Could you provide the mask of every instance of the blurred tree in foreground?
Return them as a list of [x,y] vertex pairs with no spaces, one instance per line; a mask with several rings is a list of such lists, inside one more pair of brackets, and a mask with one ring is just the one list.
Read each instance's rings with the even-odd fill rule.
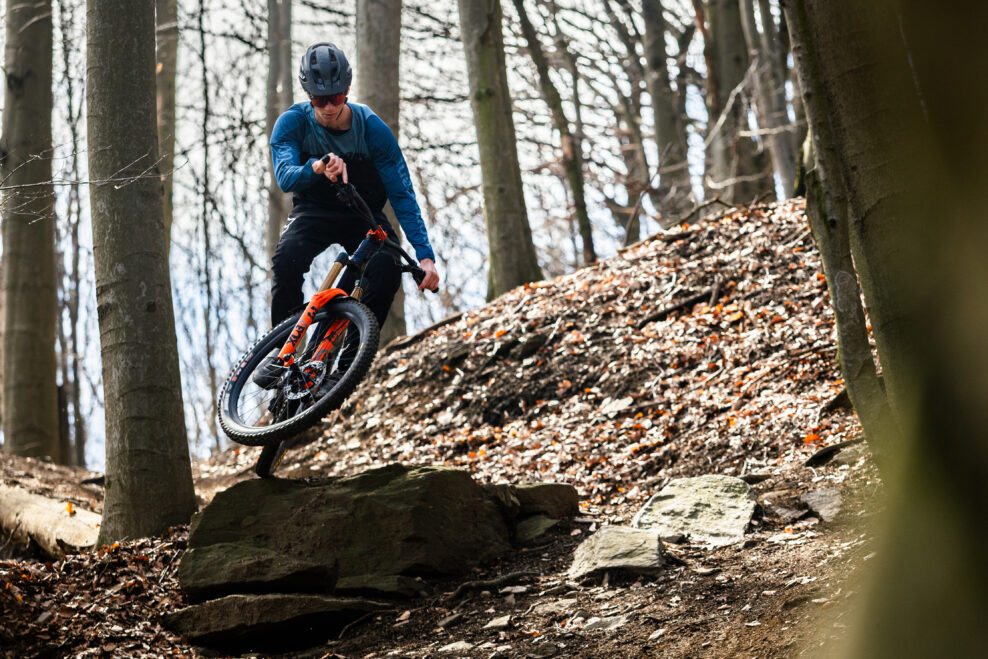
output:
[[[982,329],[988,316],[988,228],[980,220],[985,214],[982,192],[988,171],[988,77],[959,69],[961,62],[981,68],[988,59],[988,46],[981,33],[988,20],[988,5],[967,1],[948,10],[916,0],[858,3],[847,0],[788,0],[784,2],[819,167],[830,207],[845,207],[850,246],[872,322],[890,407],[902,433],[884,468],[891,496],[888,524],[874,580],[851,644],[851,657],[974,656],[988,647],[988,566],[984,560],[986,512],[988,508],[988,445],[983,438],[988,422],[988,360]],[[833,213],[825,222],[839,222],[841,213]]]

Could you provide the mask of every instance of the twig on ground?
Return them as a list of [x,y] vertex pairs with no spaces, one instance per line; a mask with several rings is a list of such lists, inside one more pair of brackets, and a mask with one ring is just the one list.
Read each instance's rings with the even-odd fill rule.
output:
[[337,637],[337,640],[342,639],[346,632],[353,627],[371,617],[381,614],[394,612],[398,609],[382,609],[380,610],[372,611],[365,614],[352,621],[343,627]]
[[479,580],[464,582],[446,599],[450,601],[457,599],[465,592],[472,589],[479,589],[499,587],[505,584],[525,577],[538,576],[537,572],[525,570],[510,573],[494,578],[486,580]]
[[404,348],[414,344],[422,340],[430,333],[442,327],[457,321],[462,317],[464,312],[459,312],[439,321],[424,329],[414,335],[396,339],[384,347],[384,354],[389,354],[396,350]]
[[714,292],[714,288],[708,288],[698,293],[672,305],[665,307],[659,311],[646,317],[638,323],[638,328],[641,329],[650,323],[663,320],[671,314],[703,300],[708,298]]

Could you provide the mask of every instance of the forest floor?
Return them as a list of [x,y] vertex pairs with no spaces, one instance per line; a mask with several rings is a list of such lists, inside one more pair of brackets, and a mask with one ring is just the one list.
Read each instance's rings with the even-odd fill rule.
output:
[[[288,454],[277,474],[288,479],[346,475],[388,464],[444,464],[467,469],[481,482],[561,481],[575,485],[582,497],[580,516],[554,527],[544,545],[517,551],[463,578],[430,583],[435,596],[404,602],[345,629],[340,638],[300,656],[384,657],[388,656],[775,657],[833,650],[849,625],[861,575],[874,553],[872,530],[883,500],[879,477],[862,443],[806,465],[818,450],[860,437],[860,425],[843,404],[829,297],[800,201],[740,210],[651,238],[599,264],[557,279],[516,289],[491,303],[382,349],[367,380],[321,430]],[[192,656],[201,652],[160,628],[159,616],[186,603],[173,575],[185,543],[184,528],[171,533],[50,562],[26,558],[0,559],[0,652],[7,656]],[[685,543],[667,545],[673,563],[660,577],[573,583],[565,577],[576,544],[604,524],[628,524],[642,504],[672,478],[710,473],[740,476],[753,485],[760,505],[744,542],[716,549]],[[77,484],[89,473],[6,457],[0,458],[0,480],[99,511],[99,486]],[[194,466],[198,494],[204,504],[218,491],[248,477],[259,449],[232,449]],[[799,500],[803,494],[822,489],[841,493],[840,514],[826,522]],[[464,579],[481,580],[521,571],[530,575],[453,600],[448,596]],[[493,619],[511,614],[506,628],[486,628]],[[591,631],[593,617],[615,628]]]

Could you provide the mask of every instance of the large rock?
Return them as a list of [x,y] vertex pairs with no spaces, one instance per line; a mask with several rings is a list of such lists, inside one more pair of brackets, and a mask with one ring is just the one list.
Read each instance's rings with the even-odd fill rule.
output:
[[635,517],[632,523],[635,528],[657,530],[662,538],[682,534],[687,536],[694,542],[712,545],[726,545],[742,540],[754,513],[756,502],[752,488],[741,479],[722,475],[706,475],[698,477],[673,480],[647,502]]
[[218,543],[202,547],[191,548],[187,551],[179,565],[178,576],[190,601],[197,602],[235,593],[268,593],[279,592],[324,593],[331,592],[336,582],[336,567],[298,558],[262,547],[239,543]]
[[824,522],[830,522],[837,518],[840,512],[842,504],[842,498],[839,490],[832,488],[823,488],[805,493],[800,498],[803,503],[814,513],[820,517]]
[[[467,472],[443,467],[405,467],[395,464],[352,477],[310,481],[254,479],[239,483],[221,493],[192,520],[188,550],[179,573],[180,584],[190,594],[198,589],[221,589],[236,591],[243,581],[240,567],[212,575],[204,563],[215,564],[211,557],[234,548],[217,549],[217,545],[235,545],[244,556],[283,556],[299,565],[318,565],[330,569],[336,566],[340,580],[362,577],[361,584],[373,584],[380,576],[453,574],[496,557],[510,549],[508,529],[496,505]],[[278,564],[286,573],[288,564]]]
[[232,595],[184,608],[163,617],[162,621],[165,627],[186,637],[190,642],[231,652],[279,652],[306,647],[326,641],[348,623],[369,612],[390,608],[390,604],[359,599],[307,594],[268,594],[264,595]]
[[571,579],[578,579],[608,571],[615,571],[649,575],[660,573],[665,565],[665,554],[662,542],[658,532],[619,526],[604,526],[577,547],[568,575]]
[[560,483],[529,483],[512,486],[512,490],[520,505],[519,515],[526,515],[543,514],[549,517],[558,519],[579,514],[579,495],[572,485]]

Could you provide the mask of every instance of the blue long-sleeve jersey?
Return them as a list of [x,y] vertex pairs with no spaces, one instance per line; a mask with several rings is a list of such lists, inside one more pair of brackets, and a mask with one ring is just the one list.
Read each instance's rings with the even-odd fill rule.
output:
[[349,102],[353,117],[351,129],[344,131],[327,129],[316,121],[311,103],[304,102],[293,105],[280,116],[272,131],[270,142],[275,175],[280,188],[284,191],[293,193],[293,215],[325,215],[337,212],[352,212],[337,199],[327,178],[312,171],[311,163],[328,153],[334,153],[343,158],[347,165],[348,177],[372,210],[380,211],[389,199],[397,218],[418,259],[435,258],[420,211],[405,161],[395,138],[388,126],[365,105]]

